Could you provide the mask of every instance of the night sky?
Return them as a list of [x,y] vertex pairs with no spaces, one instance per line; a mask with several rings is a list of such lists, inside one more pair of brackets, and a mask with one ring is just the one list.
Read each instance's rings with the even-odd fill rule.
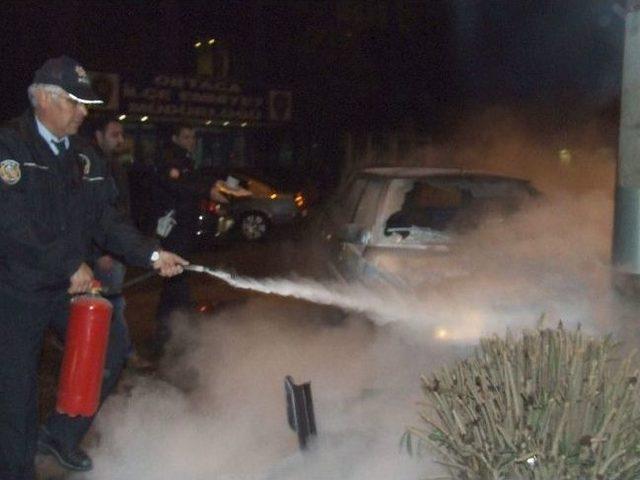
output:
[[79,60],[89,70],[118,72],[135,79],[159,73],[193,73],[195,68],[195,40],[215,37],[231,53],[233,77],[243,82],[282,86],[294,89],[299,123],[329,125],[333,128],[378,129],[413,124],[432,126],[447,114],[464,112],[468,106],[501,103],[552,105],[573,112],[577,106],[606,110],[619,96],[624,23],[614,0],[557,0],[303,1],[233,1],[122,1],[100,2],[69,0],[62,2],[14,1],[4,2],[1,29],[3,68],[0,115],[4,121],[27,107],[26,90],[35,69],[47,58],[65,53]]

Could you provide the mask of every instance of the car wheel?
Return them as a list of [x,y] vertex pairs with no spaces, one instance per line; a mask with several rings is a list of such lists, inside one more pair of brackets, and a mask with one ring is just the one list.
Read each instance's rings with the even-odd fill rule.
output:
[[269,229],[269,222],[267,216],[260,212],[248,212],[242,215],[240,223],[240,230],[243,238],[250,241],[255,241],[263,239],[266,235]]

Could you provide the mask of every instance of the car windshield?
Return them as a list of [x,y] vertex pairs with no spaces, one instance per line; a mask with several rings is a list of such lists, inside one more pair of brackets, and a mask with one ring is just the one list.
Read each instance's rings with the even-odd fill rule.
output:
[[230,176],[236,178],[239,182],[239,186],[252,192],[253,196],[268,196],[274,193],[281,193],[289,190],[284,188],[283,182],[275,178],[271,178],[258,173],[246,172],[234,170],[210,168],[211,167],[203,167],[198,170],[198,176],[202,182],[208,182],[212,179],[219,180],[225,180]]
[[262,181],[249,177],[244,177],[240,179],[240,185],[250,191],[254,196],[259,197],[269,196],[277,191],[276,189],[270,185]]

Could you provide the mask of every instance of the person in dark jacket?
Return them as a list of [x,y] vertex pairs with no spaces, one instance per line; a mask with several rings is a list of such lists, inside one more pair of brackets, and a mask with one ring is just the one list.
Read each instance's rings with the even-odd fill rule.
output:
[[[161,239],[162,246],[183,256],[189,255],[194,249],[194,236],[199,200],[214,195],[211,189],[203,189],[198,183],[194,172],[193,155],[196,145],[196,138],[194,129],[186,125],[179,125],[174,128],[170,144],[164,152],[158,170],[158,175],[154,198],[154,203],[157,209],[157,218],[172,210],[176,224],[167,236]],[[188,308],[193,306],[187,277],[182,275],[164,280],[156,315],[156,331],[153,345],[157,355],[161,355],[164,345],[170,336],[169,317],[175,310]]]
[[[112,205],[123,215],[130,219],[131,215],[128,176],[126,168],[122,163],[120,157],[124,150],[125,140],[123,126],[117,118],[106,116],[93,123],[95,145],[106,163],[108,174],[107,180],[112,192],[110,200]],[[125,265],[118,259],[98,249],[98,257],[93,265],[94,275],[100,281],[107,292],[105,296],[113,305],[112,322],[120,322],[124,335],[125,347],[127,351],[127,366],[139,369],[146,369],[151,367],[151,363],[137,353],[130,338],[129,329],[125,315],[126,301],[122,293],[126,270]]]
[[[39,432],[37,422],[37,367],[45,330],[50,326],[60,339],[64,339],[70,296],[88,291],[93,281],[93,273],[88,264],[94,244],[134,265],[157,269],[162,276],[172,276],[182,273],[186,260],[172,253],[160,250],[156,242],[140,235],[109,202],[105,180],[107,167],[90,145],[75,135],[87,114],[86,104],[101,102],[92,90],[85,70],[74,60],[64,56],[48,60],[35,74],[29,93],[33,108],[0,130],[0,198],[3,208],[0,227],[0,478],[4,480],[33,480],[35,450],[52,455],[65,467],[75,470],[90,470],[92,461],[78,445],[93,419],[53,414]],[[124,355],[109,342],[102,393],[102,400],[115,385]]]
[[154,185],[156,184],[157,170],[157,165],[149,156],[143,145],[137,142],[134,148],[133,159],[127,170],[127,178],[129,186],[129,204],[132,221],[136,227],[146,234],[153,234],[156,227],[156,220],[154,216],[156,212],[153,204],[154,196]]

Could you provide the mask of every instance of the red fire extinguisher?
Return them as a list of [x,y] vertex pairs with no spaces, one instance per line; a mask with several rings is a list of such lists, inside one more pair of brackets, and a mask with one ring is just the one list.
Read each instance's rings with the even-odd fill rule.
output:
[[101,283],[95,280],[89,293],[74,297],[71,301],[64,352],[58,389],[56,411],[72,416],[91,416],[96,413],[99,403],[104,367],[109,336],[112,307],[109,301],[100,296]]

